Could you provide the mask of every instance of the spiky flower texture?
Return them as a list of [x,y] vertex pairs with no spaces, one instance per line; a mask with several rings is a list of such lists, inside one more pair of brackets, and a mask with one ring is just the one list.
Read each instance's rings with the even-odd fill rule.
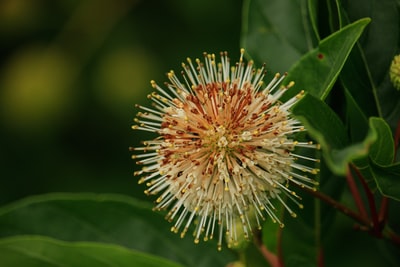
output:
[[136,105],[141,110],[137,115],[135,129],[152,132],[159,135],[155,139],[143,142],[143,146],[131,148],[135,153],[132,158],[138,159],[137,164],[145,166],[134,174],[141,177],[138,183],[146,183],[148,187],[146,194],[157,195],[155,210],[168,210],[167,220],[174,221],[173,232],[180,232],[183,237],[191,225],[195,225],[193,235],[196,244],[202,238],[207,241],[217,235],[219,249],[221,249],[224,234],[229,246],[250,236],[253,227],[261,228],[261,223],[266,215],[283,226],[276,213],[276,204],[280,202],[293,217],[297,216],[285,201],[289,198],[301,208],[297,194],[288,188],[289,181],[305,187],[315,188],[316,182],[307,175],[314,174],[319,170],[299,162],[317,161],[310,157],[295,154],[295,148],[300,147],[313,149],[318,147],[310,142],[302,142],[291,139],[294,134],[304,130],[303,126],[292,117],[289,109],[296,103],[303,92],[284,103],[278,102],[281,95],[295,83],[290,83],[286,86],[279,86],[285,75],[276,74],[269,84],[264,85],[263,80],[265,74],[264,67],[256,70],[253,66],[253,61],[244,64],[242,48],[239,62],[232,66],[226,52],[221,54],[221,61],[217,62],[214,54],[204,54],[204,63],[197,59],[194,64],[188,57],[187,64],[183,63],[182,83],[172,70],[168,74],[169,82],[164,89],[151,80],[152,87],[156,90],[147,97],[153,101],[152,108]]

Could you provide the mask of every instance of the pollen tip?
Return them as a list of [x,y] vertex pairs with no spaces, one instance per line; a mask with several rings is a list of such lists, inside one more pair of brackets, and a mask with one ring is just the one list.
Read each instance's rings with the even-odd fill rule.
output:
[[[305,94],[301,92],[297,94],[296,97],[297,99],[301,99],[304,95]],[[304,92],[304,91],[303,90],[303,92]]]

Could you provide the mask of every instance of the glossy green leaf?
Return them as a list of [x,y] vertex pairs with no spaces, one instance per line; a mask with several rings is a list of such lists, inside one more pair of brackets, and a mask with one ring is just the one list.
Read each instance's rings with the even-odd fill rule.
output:
[[284,82],[295,81],[296,86],[290,89],[283,97],[284,100],[298,93],[299,91],[304,90],[314,96],[324,100],[332,88],[354,45],[359,38],[365,27],[370,21],[369,17],[357,21],[343,28],[322,40],[317,48],[312,50],[306,54],[297,62],[292,67],[289,71],[289,73]]
[[346,109],[346,125],[348,129],[351,141],[355,142],[359,142],[363,140],[369,128],[368,119],[359,106],[358,103],[347,89],[345,89]]
[[381,193],[385,196],[391,198],[395,200],[400,201],[400,162],[392,165],[383,167],[372,164],[372,171],[378,188]]
[[324,148],[330,150],[336,148],[341,148],[347,145],[349,142],[343,123],[331,108],[321,100],[307,93],[293,108],[292,111],[295,116],[307,124],[306,129],[311,135],[316,134],[318,135],[318,140]]
[[223,266],[235,259],[234,253],[226,249],[218,253],[216,242],[212,240],[195,245],[190,235],[182,239],[177,235],[170,232],[171,224],[164,220],[164,215],[151,210],[151,204],[120,195],[74,194],[49,194],[25,199],[0,209],[0,237],[16,235],[41,235],[67,241],[91,241],[117,244],[140,251],[160,256],[180,263],[186,266],[207,266],[216,265]]
[[[351,1],[343,1],[344,8],[350,20],[356,20],[362,17],[369,17],[373,20],[370,25],[365,31],[365,35],[360,38],[360,47],[364,61],[364,65],[357,63],[351,71],[353,80],[363,80],[364,86],[353,88],[359,92],[353,95],[360,102],[366,104],[361,107],[368,112],[368,109],[376,110],[376,104],[379,116],[383,117],[390,126],[393,131],[400,119],[400,93],[395,89],[390,81],[388,72],[392,59],[399,52],[400,34],[400,25],[399,21],[400,15],[399,4],[397,0],[371,0],[367,1],[361,0],[353,0]],[[369,93],[372,89],[376,100],[374,105],[367,105],[371,98]],[[363,74],[365,68],[370,78],[372,85],[369,85],[370,81],[366,80],[364,74],[361,78],[359,74]]]
[[398,0],[371,0],[367,1],[363,0],[353,0],[351,1],[342,1],[346,11],[350,20],[357,20],[363,17],[370,17],[372,21],[366,32],[367,34],[360,39],[372,77],[376,85],[379,85],[387,74],[388,69],[393,56],[397,52],[400,35],[399,15]]
[[400,121],[400,91],[397,91],[393,86],[388,76],[386,76],[382,83],[377,89],[377,94],[379,101],[379,105],[382,116],[388,123],[394,132],[397,126]]
[[338,0],[333,0],[335,1],[326,1],[327,9],[327,17],[330,31],[333,32],[334,32],[340,29],[342,25],[341,26],[340,12],[338,12],[338,7],[339,5]]
[[375,141],[377,137],[375,131],[369,131],[364,140],[350,145],[344,125],[334,111],[326,104],[321,100],[311,95],[307,95],[293,107],[292,112],[303,124],[309,133],[321,146],[325,161],[329,168],[336,174],[341,175],[345,174],[347,165],[352,160],[364,157],[368,155],[370,145]]
[[[364,51],[359,41],[351,52],[340,74],[340,80],[346,91],[346,99],[348,99],[350,94],[352,99],[357,99],[356,102],[357,109],[360,109],[367,117],[379,115],[375,96],[376,86],[372,78]],[[341,4],[338,7],[342,25],[346,25],[350,23],[348,15]],[[370,27],[367,27],[364,32],[364,36],[368,32]],[[349,116],[351,111],[348,111]],[[373,20],[371,24],[375,23]],[[368,14],[364,15],[368,17]]]
[[161,266],[170,267],[178,267],[183,266],[167,260],[154,256],[125,248],[120,246],[107,244],[83,242],[67,242],[40,236],[19,236],[0,239],[0,266],[9,267],[23,267],[21,266],[32,267],[36,266],[45,267],[92,267],[107,267],[111,266],[126,267],[138,266],[147,267],[157,267]]
[[375,143],[371,145],[370,152],[370,157],[375,164],[382,166],[387,166],[392,164],[393,162],[395,152],[394,147],[394,142],[390,128],[388,124],[381,118],[370,118],[370,125],[377,134],[377,139]]
[[246,50],[252,59],[259,63],[266,63],[271,75],[277,72],[285,72],[305,53],[314,47],[316,39],[308,14],[309,9],[307,5],[316,3],[305,0],[296,1],[290,0],[247,0],[244,4],[242,34],[241,44]]
[[[314,228],[314,224],[309,222],[313,222],[314,214],[314,209],[312,204],[305,204],[305,208],[302,210],[296,210],[297,218],[292,218],[286,212],[284,220],[285,226],[282,232],[282,249],[286,265],[291,266],[296,263],[302,264],[298,266],[312,266],[315,262],[317,249],[316,248],[316,228]],[[304,198],[301,202],[304,203]]]
[[308,0],[307,7],[308,5],[308,11],[310,19],[310,22],[315,35],[319,42],[320,38],[318,30],[318,1],[316,0]]
[[[274,222],[271,220],[266,220],[263,225],[262,232],[262,239],[263,243],[272,253],[277,254],[278,248],[277,249],[277,244],[279,232],[283,230],[279,225],[279,223]],[[277,214],[282,214],[282,206],[278,206],[278,209]]]

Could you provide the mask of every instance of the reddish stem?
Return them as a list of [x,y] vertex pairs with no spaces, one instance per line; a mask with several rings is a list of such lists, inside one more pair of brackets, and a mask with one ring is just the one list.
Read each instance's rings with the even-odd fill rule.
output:
[[254,235],[254,243],[259,250],[261,254],[270,265],[272,267],[284,267],[283,262],[281,262],[277,255],[268,250],[268,248],[263,244],[260,231],[256,231]]
[[364,217],[362,216],[358,213],[350,209],[346,206],[335,200],[329,196],[319,191],[316,191],[312,189],[306,187],[302,187],[298,185],[295,183],[291,183],[291,185],[295,186],[307,192],[317,198],[323,201],[334,208],[351,218],[361,224],[361,225],[370,226],[370,222],[368,218],[369,217]]
[[280,227],[277,234],[277,250],[279,266],[284,267],[283,255],[282,242],[282,235],[283,229],[284,228]]
[[384,229],[383,233],[383,237],[384,236],[398,246],[400,246],[400,236],[395,233],[390,229]]
[[383,196],[381,202],[379,214],[379,222],[383,224],[385,223],[387,219],[388,209],[388,204],[389,202],[387,197]]
[[[292,182],[291,185],[296,186],[309,193],[315,197],[323,201],[334,208],[356,221],[361,225],[361,228],[365,228],[366,231],[371,228],[371,223],[368,217],[367,218],[362,216],[358,213],[350,209],[339,202],[338,202],[329,196],[317,191],[304,187],[302,187]],[[381,230],[382,236],[400,247],[400,236],[391,230],[386,227]],[[383,206],[388,205],[383,203]],[[386,201],[388,200],[383,200]]]
[[370,212],[373,224],[373,230],[374,234],[378,237],[381,237],[381,232],[382,230],[377,211],[374,196],[364,178],[358,169],[352,164],[350,165],[355,172],[361,183],[366,194],[370,210]]
[[360,194],[356,184],[349,168],[347,168],[346,174],[346,178],[349,188],[354,200],[357,207],[361,216],[367,220],[368,220],[369,217],[367,212],[365,208]]
[[400,141],[400,120],[399,120],[397,125],[395,134],[394,139],[395,154],[394,158],[396,159],[398,150],[398,146]]
[[320,267],[324,267],[324,257],[322,248],[321,247],[318,251],[317,260],[317,266]]

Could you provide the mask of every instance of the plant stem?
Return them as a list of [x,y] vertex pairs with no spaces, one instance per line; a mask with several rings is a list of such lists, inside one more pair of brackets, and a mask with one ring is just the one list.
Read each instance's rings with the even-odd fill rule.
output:
[[317,266],[320,267],[324,267],[324,258],[323,251],[322,247],[319,247],[317,257]]
[[346,174],[346,178],[349,188],[359,212],[362,217],[367,218],[369,217],[367,212],[365,208],[360,194],[356,184],[349,168],[347,168]]
[[391,241],[398,246],[400,246],[400,236],[395,233],[390,227],[386,225],[382,231],[382,236]]
[[[370,230],[372,225],[368,217],[364,217],[339,202],[335,200],[329,196],[319,191],[315,191],[306,187],[302,187],[294,183],[291,183],[292,185],[297,187],[319,199],[341,212],[345,215],[351,218],[356,221],[362,226],[368,230]],[[376,237],[382,237],[394,243],[395,245],[400,246],[400,236],[391,229],[385,224],[385,227],[380,229],[380,234]],[[383,202],[384,209],[386,210],[385,202]],[[387,201],[384,197],[383,201]],[[376,233],[372,232],[374,234]]]
[[254,243],[255,245],[259,250],[261,254],[270,265],[272,267],[284,267],[283,262],[280,261],[277,255],[268,250],[268,248],[263,244],[260,231],[256,231],[254,234]]
[[398,148],[400,140],[400,120],[399,120],[397,125],[395,134],[394,139],[394,144],[395,152],[394,159],[398,158],[397,157]]
[[310,189],[306,187],[302,187],[294,183],[291,183],[292,185],[302,189],[303,190],[326,203],[344,214],[349,217],[353,219],[362,225],[364,225],[368,227],[370,226],[370,222],[368,218],[369,217],[364,217],[352,210],[346,206],[335,200],[329,196],[319,191],[317,191]]
[[379,222],[384,223],[387,219],[388,203],[389,202],[387,197],[383,196],[381,202],[379,214]]
[[279,266],[284,267],[283,255],[282,244],[282,237],[283,227],[279,227],[279,229],[277,235],[277,252],[278,256],[277,258]]
[[360,181],[366,194],[370,210],[371,218],[372,218],[374,235],[379,236],[380,238],[382,229],[381,228],[381,224],[379,220],[375,202],[375,199],[369,187],[364,178],[358,169],[352,164],[350,165],[356,174]]
[[316,259],[318,267],[323,267],[324,265],[323,250],[321,242],[321,202],[317,199],[315,199],[314,201],[315,217],[314,215],[315,231],[315,242],[317,251],[317,259]]

